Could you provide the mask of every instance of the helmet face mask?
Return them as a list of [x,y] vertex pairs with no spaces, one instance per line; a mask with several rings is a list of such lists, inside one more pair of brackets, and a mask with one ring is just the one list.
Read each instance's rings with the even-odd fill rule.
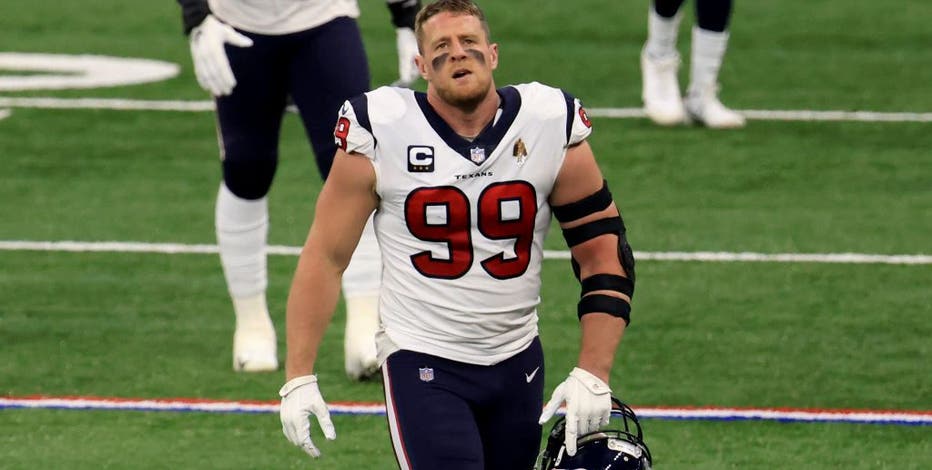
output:
[[547,442],[547,446],[541,454],[536,469],[547,470],[650,470],[652,463],[652,457],[646,444],[643,440],[643,434],[638,420],[631,408],[616,398],[612,397],[613,407],[611,417],[616,419],[611,422],[623,425],[618,429],[612,429],[611,423],[606,429],[593,432],[577,438],[577,453],[573,456],[567,455],[565,447],[565,418],[561,417],[554,425]]

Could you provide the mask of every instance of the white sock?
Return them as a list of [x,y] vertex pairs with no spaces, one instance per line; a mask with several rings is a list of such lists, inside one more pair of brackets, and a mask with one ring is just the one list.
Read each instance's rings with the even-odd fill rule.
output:
[[262,329],[273,328],[267,306],[265,292],[253,296],[240,298],[233,297],[234,310],[236,317],[236,327],[238,330],[242,328],[247,329]]
[[714,90],[717,85],[719,73],[727,46],[729,36],[728,32],[717,32],[704,30],[696,26],[692,30],[692,37],[690,71],[690,84],[688,88],[690,92],[702,93],[708,90]]
[[217,197],[215,226],[221,261],[229,292],[234,299],[251,298],[260,294],[264,297],[267,286],[267,271],[266,246],[268,227],[268,213],[267,198],[248,200],[237,197],[222,183]]
[[349,264],[343,274],[342,281],[343,294],[346,299],[357,297],[372,297],[378,295],[381,279],[382,264],[380,251],[375,232],[372,215],[370,216]]
[[378,308],[379,300],[377,296],[356,296],[346,298],[347,317],[345,330],[348,335],[357,335],[360,337],[357,341],[365,340],[367,343],[371,342],[372,356],[374,359],[375,334],[379,326]]
[[653,58],[664,58],[672,56],[677,53],[676,46],[678,33],[680,22],[683,16],[682,9],[675,15],[671,18],[666,18],[661,16],[657,13],[652,5],[650,4],[648,18],[648,35],[645,47],[646,52]]
[[371,374],[378,364],[375,337],[379,324],[378,308],[382,266],[379,247],[375,234],[372,216],[370,216],[349,265],[343,274],[342,284],[347,313],[344,340],[345,366],[347,375],[355,381]]
[[355,296],[346,298],[346,307],[347,313],[344,337],[344,348],[345,370],[350,379],[358,380],[370,376],[378,369],[378,354],[375,337],[379,327],[378,302],[378,296]]

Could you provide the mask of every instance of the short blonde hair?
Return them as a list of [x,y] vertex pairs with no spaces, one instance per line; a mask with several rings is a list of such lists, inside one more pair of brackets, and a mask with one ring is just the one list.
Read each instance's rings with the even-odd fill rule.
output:
[[423,52],[421,45],[423,38],[423,24],[436,15],[445,12],[474,16],[479,20],[485,33],[487,41],[491,41],[490,30],[484,14],[478,5],[471,0],[438,0],[427,5],[420,10],[415,19],[415,33],[419,48]]

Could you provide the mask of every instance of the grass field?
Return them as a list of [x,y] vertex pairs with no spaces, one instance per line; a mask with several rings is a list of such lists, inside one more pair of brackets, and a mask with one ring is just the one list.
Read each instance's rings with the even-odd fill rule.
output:
[[[744,131],[719,132],[698,128],[657,129],[644,119],[594,118],[593,146],[625,216],[632,245],[643,253],[687,252],[920,255],[920,263],[720,262],[642,259],[632,323],[618,354],[612,388],[635,407],[712,407],[932,411],[932,153],[932,122],[751,121]],[[239,375],[230,371],[231,308],[216,255],[6,249],[0,250],[0,398],[35,395],[275,401],[282,373]],[[0,243],[57,241],[213,244],[213,204],[220,176],[212,113],[0,106],[0,190]],[[730,48],[721,78],[723,101],[740,109],[932,113],[932,5],[926,0],[903,0],[892,6],[867,0],[763,0],[736,3]],[[321,444],[325,457],[313,463],[284,440],[275,413],[238,414],[0,408],[0,468],[245,468],[389,469],[394,467],[384,416],[336,415],[338,440]],[[644,36],[646,2],[484,1],[495,39],[502,45],[498,84],[536,80],[566,88],[592,108],[627,108],[640,106],[639,52]],[[932,469],[932,427],[872,424],[648,419],[643,423],[658,467],[664,469]],[[7,4],[0,15],[0,52],[94,54],[163,60],[182,67],[177,78],[141,85],[77,90],[0,91],[0,100],[31,97],[204,101],[208,97],[196,86],[176,2],[62,1],[35,0]],[[272,245],[298,246],[304,241],[320,182],[298,119],[289,114],[283,130],[280,165],[270,197]],[[547,260],[540,312],[548,394],[573,365],[578,337],[572,276],[567,261]],[[317,364],[325,397],[336,402],[383,402],[380,383],[349,383],[342,372],[342,315],[336,315]],[[364,0],[361,22],[371,60],[374,86],[392,81],[396,72],[393,34],[382,1]],[[270,256],[270,305],[281,332],[287,289],[297,258]],[[687,59],[689,13],[681,31],[680,50]],[[564,250],[562,238],[551,236],[546,246]]]

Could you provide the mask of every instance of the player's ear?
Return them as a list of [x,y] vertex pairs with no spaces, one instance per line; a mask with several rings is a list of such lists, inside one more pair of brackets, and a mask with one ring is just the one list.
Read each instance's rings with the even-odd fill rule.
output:
[[489,48],[490,52],[490,66],[492,70],[496,70],[498,63],[498,43],[492,43]]
[[423,56],[419,52],[415,57],[415,62],[419,72],[422,78],[426,81],[428,78],[428,71],[427,62]]

